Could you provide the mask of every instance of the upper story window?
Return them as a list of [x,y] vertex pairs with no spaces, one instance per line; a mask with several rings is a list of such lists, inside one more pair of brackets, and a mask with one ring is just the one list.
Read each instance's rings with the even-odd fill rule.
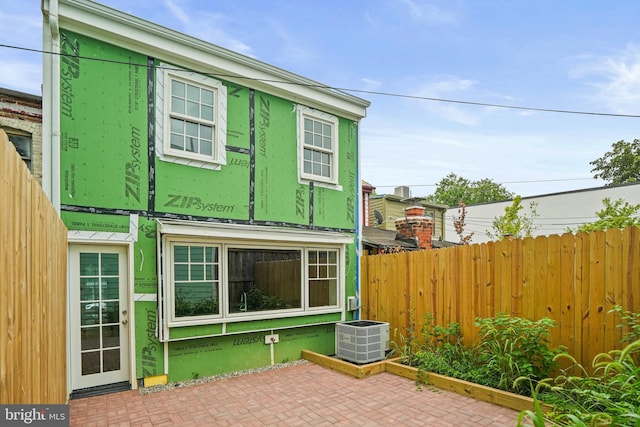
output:
[[337,185],[338,181],[338,119],[334,116],[299,105],[297,111],[298,128],[299,176],[301,181]]
[[157,92],[163,96],[158,103],[158,139],[158,155],[162,160],[212,169],[219,169],[221,165],[226,163],[226,87],[219,81],[196,73],[171,69],[158,71]]
[[4,129],[9,139],[15,147],[18,153],[26,164],[30,171],[32,169],[32,134],[18,130],[10,129]]

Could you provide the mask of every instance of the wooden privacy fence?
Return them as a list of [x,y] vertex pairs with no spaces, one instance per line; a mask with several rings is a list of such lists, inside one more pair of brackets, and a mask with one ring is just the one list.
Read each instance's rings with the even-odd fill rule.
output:
[[477,339],[476,317],[491,317],[500,312],[535,320],[546,317],[556,320],[556,327],[551,330],[551,346],[563,345],[583,366],[590,366],[595,354],[621,347],[622,330],[615,326],[621,322],[609,310],[616,304],[636,313],[640,308],[640,227],[630,227],[626,229],[500,241],[434,250],[362,257],[361,303],[363,319],[388,321],[394,342],[400,343],[400,335],[405,333],[411,313],[420,330],[425,314],[432,313],[437,325],[446,326],[452,322],[459,322],[465,342],[472,343]]
[[35,179],[30,173],[4,132],[0,129],[0,404],[62,404],[67,402],[66,347],[66,284],[67,230]]

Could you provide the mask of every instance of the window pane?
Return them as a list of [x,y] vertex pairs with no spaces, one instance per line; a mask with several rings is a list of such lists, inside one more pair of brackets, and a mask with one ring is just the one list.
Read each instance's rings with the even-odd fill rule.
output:
[[200,100],[200,90],[198,87],[191,85],[187,85],[187,97],[186,95],[187,100],[192,101],[199,102]]
[[175,300],[174,305],[176,317],[200,316],[209,315],[219,315],[217,291],[217,284],[214,282],[185,283],[177,282],[175,285]]
[[185,122],[183,120],[173,119],[172,117],[171,122],[171,132],[173,133],[184,134],[184,126]]
[[198,138],[198,123],[186,122],[186,135],[189,136]]
[[312,151],[313,162],[317,162],[316,163],[321,161],[321,153],[317,151]]
[[187,262],[188,260],[188,246],[176,246],[178,245],[174,246],[174,253],[173,257],[175,262]]
[[98,271],[99,259],[99,253],[80,253],[80,275],[97,275]]
[[305,161],[304,166],[304,173],[310,174],[312,171],[312,163],[308,162]]
[[229,249],[228,254],[229,309],[232,313],[290,309],[302,307],[301,294],[302,279],[301,274],[301,252],[297,250],[255,249]]
[[304,121],[304,130],[308,132],[312,132],[313,130],[313,121],[307,118],[305,118]]
[[189,269],[188,264],[175,264],[174,267],[174,280],[179,281],[185,281],[189,280]]
[[321,166],[319,164],[315,164],[314,162],[312,170],[312,174],[317,175],[321,175]]
[[195,118],[199,118],[200,116],[200,104],[196,102],[191,101],[187,101],[187,109],[186,113],[187,115]]
[[103,351],[103,355],[104,361],[103,363],[104,367],[103,371],[106,372],[118,370],[120,369],[120,349],[115,349],[111,350],[107,350]]
[[185,102],[182,98],[178,98],[174,96],[174,97],[171,98],[171,112],[180,114],[184,114],[185,112]]
[[202,264],[192,264],[191,267],[191,274],[190,278],[192,281],[197,280],[204,280],[204,265]]
[[331,135],[331,126],[327,124],[323,124],[323,129],[322,134],[325,136],[330,137]]
[[80,278],[81,301],[87,301],[100,299],[99,298],[98,278]]
[[314,122],[314,133],[321,134],[322,134],[322,123],[318,122]]
[[10,141],[12,142],[20,156],[24,158],[31,158],[31,137],[18,135],[13,135],[9,134],[8,136]]
[[101,278],[102,295],[102,299],[119,299],[119,280],[116,276],[115,278]]
[[102,324],[109,323],[119,323],[119,301],[114,301],[112,302],[105,302],[101,303],[102,309]]
[[311,160],[312,152],[312,151],[308,149],[304,149],[304,160]]
[[204,125],[200,125],[200,137],[204,140],[208,141],[212,141],[213,137],[213,128],[209,126]]
[[200,117],[204,120],[213,121],[214,119],[213,115],[214,111],[212,107],[203,105],[201,108],[201,113]]
[[172,80],[172,95],[175,96],[183,98],[185,97],[185,84],[176,80]]
[[330,170],[329,166],[325,166],[327,165],[323,166],[322,167],[322,176],[330,178],[328,177],[332,176],[330,174]]
[[102,254],[101,259],[102,259],[101,270],[102,275],[118,275],[119,270],[118,267],[118,254]]
[[82,369],[82,375],[86,375],[93,374],[101,372],[100,351],[94,351],[92,352],[82,353],[82,363],[81,361]]
[[184,150],[184,136],[182,135],[171,134],[171,148],[175,149]]
[[119,325],[112,325],[108,326],[102,326],[102,333],[103,347],[118,347],[120,344],[119,329]]
[[200,154],[207,155],[209,156],[212,155],[212,145],[211,141],[204,140],[200,140]]
[[331,149],[332,147],[331,142],[331,138],[325,137],[323,139],[323,148],[327,149]]
[[200,246],[191,246],[190,249],[190,261],[193,262],[203,262],[204,260],[204,247]]
[[100,347],[100,327],[87,327],[85,328],[81,328],[81,350],[85,350],[96,349]]
[[313,145],[320,148],[323,146],[322,137],[321,135],[314,135],[314,140]]
[[201,92],[201,100],[202,104],[209,106],[213,106],[213,102],[214,96],[213,91],[202,89]]

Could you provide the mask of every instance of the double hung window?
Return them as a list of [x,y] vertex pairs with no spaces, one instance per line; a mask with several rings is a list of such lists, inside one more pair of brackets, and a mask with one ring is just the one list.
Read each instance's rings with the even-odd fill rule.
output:
[[217,170],[226,160],[226,87],[217,80],[192,72],[171,69],[160,71],[158,75],[158,91],[163,96],[159,98],[158,125],[163,131],[159,132],[158,155],[163,160]]
[[338,180],[338,121],[337,117],[299,105],[297,113],[298,119],[299,176],[301,181],[311,181],[329,184],[337,184]]

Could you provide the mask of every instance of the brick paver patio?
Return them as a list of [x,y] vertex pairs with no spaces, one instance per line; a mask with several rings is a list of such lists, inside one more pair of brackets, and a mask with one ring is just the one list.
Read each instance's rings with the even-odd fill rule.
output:
[[71,426],[323,426],[437,426],[441,427],[514,426],[518,415],[516,411],[449,392],[426,387],[420,392],[412,380],[388,373],[381,373],[365,379],[357,379],[312,363],[304,363],[299,365],[223,379],[207,383],[146,394],[136,390],[74,400],[70,402]]

